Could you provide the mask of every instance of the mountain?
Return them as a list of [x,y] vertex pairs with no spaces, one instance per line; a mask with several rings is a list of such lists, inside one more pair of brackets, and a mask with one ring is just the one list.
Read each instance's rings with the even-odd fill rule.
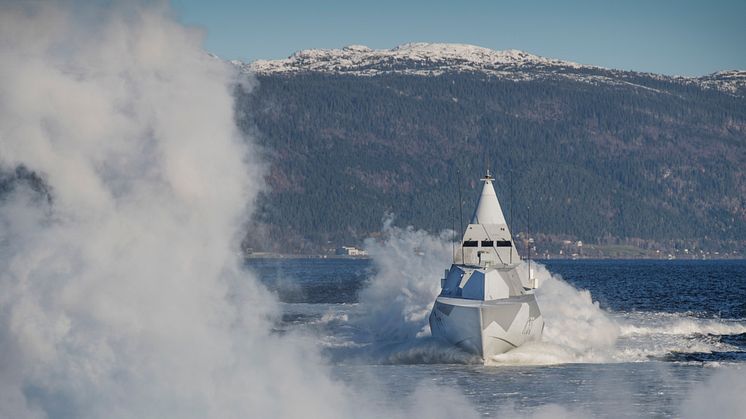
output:
[[736,95],[742,96],[746,96],[746,71],[737,70],[736,70],[718,72],[705,76],[694,79],[693,83],[699,84],[702,88],[711,88]]
[[671,77],[653,74],[608,69],[601,67],[542,57],[518,50],[497,51],[486,48],[464,44],[408,43],[391,49],[375,50],[359,45],[353,45],[338,49],[314,49],[302,50],[283,60],[258,60],[248,64],[237,61],[231,62],[243,70],[261,75],[298,75],[304,73],[318,73],[363,76],[376,76],[390,74],[430,76],[458,73],[477,73],[496,77],[504,80],[527,81],[541,79],[564,79],[596,84],[629,85],[633,87],[641,74],[648,78],[717,90],[737,95],[746,95],[746,71],[724,71],[701,77]]
[[305,50],[283,60],[233,64],[256,77],[259,85],[252,92],[236,91],[239,126],[258,139],[269,162],[268,190],[261,198],[254,228],[266,231],[271,238],[247,243],[250,248],[290,253],[319,252],[336,245],[355,244],[381,230],[382,220],[391,213],[395,224],[437,231],[459,227],[458,190],[463,194],[463,219],[468,219],[480,178],[488,168],[495,172],[498,193],[514,233],[530,229],[549,253],[559,250],[558,244],[582,240],[588,245],[630,245],[667,252],[683,251],[742,252],[746,249],[746,97],[746,71],[729,71],[696,78],[677,77],[608,69],[545,58],[515,50],[499,51],[459,44],[406,44],[390,50],[372,50],[361,45],[331,50]]

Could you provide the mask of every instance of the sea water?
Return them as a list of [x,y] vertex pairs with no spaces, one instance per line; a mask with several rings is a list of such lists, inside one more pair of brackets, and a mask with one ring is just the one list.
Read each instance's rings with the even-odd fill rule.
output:
[[[681,417],[683,403],[717,371],[741,369],[746,363],[746,261],[544,261],[536,267],[547,275],[537,295],[547,326],[543,341],[485,361],[431,338],[421,315],[414,320],[423,330],[414,335],[380,334],[381,329],[396,328],[397,313],[388,318],[372,320],[384,324],[371,326],[371,302],[360,302],[360,295],[377,280],[377,265],[365,259],[255,259],[247,263],[282,303],[283,313],[276,326],[276,333],[299,333],[316,341],[331,365],[336,378],[364,392],[367,386],[375,386],[382,405],[397,405],[424,382],[443,392],[454,392],[465,396],[477,411],[486,415],[501,413],[527,415],[557,404],[567,411],[594,417]],[[391,301],[372,301],[375,305],[399,307]],[[421,279],[439,284],[439,277]]]

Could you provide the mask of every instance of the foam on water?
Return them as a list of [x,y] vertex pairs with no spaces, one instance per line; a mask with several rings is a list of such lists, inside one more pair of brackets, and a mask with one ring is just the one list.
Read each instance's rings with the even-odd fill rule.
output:
[[[375,272],[360,293],[359,305],[347,307],[331,309],[324,315],[319,333],[323,335],[338,335],[333,346],[339,347],[339,339],[350,341],[346,347],[354,347],[361,350],[333,354],[336,360],[363,359],[367,362],[390,363],[482,363],[480,359],[431,337],[427,320],[439,288],[438,279],[450,260],[449,233],[434,236],[422,231],[396,228],[387,223],[384,229],[384,240],[366,242]],[[577,289],[539,263],[532,262],[532,268],[539,284],[536,294],[545,322],[542,340],[484,360],[485,365],[541,365],[575,363],[637,362],[662,359],[677,354],[709,354],[740,350],[735,346],[721,341],[720,336],[746,334],[746,322],[739,320],[707,319],[699,318],[694,313],[636,312],[612,312],[603,310],[588,290]],[[527,271],[527,263],[518,268]],[[691,362],[687,357],[679,362]]]
[[[541,264],[532,263],[532,267],[538,283],[536,297],[545,322],[545,327],[541,342],[535,342],[485,360],[488,365],[511,364],[550,364],[572,362],[605,362],[620,333],[619,326],[592,299],[590,292],[574,288],[560,277],[552,274]],[[519,268],[527,271],[527,264],[525,263]]]
[[622,332],[618,340],[615,353],[613,359],[617,361],[638,361],[664,359],[669,358],[683,362],[689,362],[690,357],[680,355],[689,354],[700,354],[737,353],[742,351],[736,346],[722,341],[723,337],[739,335],[746,333],[746,322],[739,320],[704,319],[695,317],[687,313],[671,313],[638,312],[634,313],[619,313],[617,319]]
[[736,335],[746,333],[746,320],[734,320],[704,319],[685,314],[658,312],[638,312],[636,313],[626,313],[619,321],[621,325],[621,336],[669,335],[680,335],[689,336],[698,334],[703,335]]
[[702,319],[686,313],[646,312],[614,313],[603,310],[587,290],[578,290],[566,282],[558,275],[552,275],[542,264],[534,263],[539,285],[536,294],[546,325],[542,341],[529,344],[486,360],[486,364],[493,365],[507,364],[538,365],[580,362],[584,363],[635,362],[654,360],[673,353],[710,353],[738,350],[735,346],[722,343],[718,337],[724,335],[737,335],[746,333],[746,323],[738,320]]

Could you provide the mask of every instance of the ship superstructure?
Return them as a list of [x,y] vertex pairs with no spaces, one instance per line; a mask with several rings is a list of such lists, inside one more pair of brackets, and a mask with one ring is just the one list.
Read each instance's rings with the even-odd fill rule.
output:
[[540,339],[543,330],[544,322],[533,292],[536,283],[530,275],[519,269],[521,259],[516,249],[493,185],[494,178],[488,173],[482,180],[484,184],[471,221],[465,230],[460,245],[455,249],[454,262],[441,280],[442,291],[436,300],[429,321],[433,336],[442,338],[484,358],[511,350],[529,341]]

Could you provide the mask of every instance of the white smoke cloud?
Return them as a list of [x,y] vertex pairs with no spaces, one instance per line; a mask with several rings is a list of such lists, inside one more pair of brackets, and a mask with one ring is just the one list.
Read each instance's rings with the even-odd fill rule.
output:
[[594,416],[590,413],[582,409],[572,409],[556,404],[549,404],[539,407],[533,411],[527,412],[518,412],[511,406],[501,409],[499,416],[502,419],[592,419]]
[[705,382],[699,384],[692,389],[688,398],[682,405],[680,415],[683,419],[690,419],[712,417],[727,419],[742,419],[746,413],[746,401],[743,396],[746,392],[746,379],[743,368],[733,368],[735,369],[719,370]]
[[[398,409],[382,407],[376,387],[365,387],[365,395],[334,380],[314,344],[298,336],[273,334],[270,329],[280,310],[276,301],[237,261],[238,228],[252,209],[252,201],[262,186],[262,167],[252,146],[240,137],[234,124],[231,88],[252,83],[237,79],[230,68],[201,51],[201,32],[175,24],[166,5],[106,5],[109,9],[89,5],[32,3],[0,6],[0,168],[5,171],[24,165],[46,181],[52,202],[22,183],[0,200],[0,418],[326,417],[477,417],[463,396],[429,387],[418,388]],[[361,304],[371,308],[368,328],[379,337],[391,339],[426,337],[428,315],[445,262],[450,259],[450,243],[414,230],[392,230],[389,241],[368,244],[380,274],[361,296]],[[555,406],[537,409],[535,417],[573,417],[580,413]],[[591,317],[590,296],[574,296]],[[587,316],[588,331],[605,324]]]
[[261,168],[250,145],[241,139],[234,124],[232,91],[237,81],[231,68],[201,51],[201,32],[174,23],[166,6],[35,4],[3,5],[0,11],[0,164],[5,172],[21,165],[39,174],[51,192],[51,204],[20,183],[0,204],[0,417],[14,418],[313,417],[349,416],[355,411],[349,391],[330,378],[317,351],[297,339],[270,334],[272,319],[279,313],[274,298],[240,267],[236,255],[238,230],[261,186]]

